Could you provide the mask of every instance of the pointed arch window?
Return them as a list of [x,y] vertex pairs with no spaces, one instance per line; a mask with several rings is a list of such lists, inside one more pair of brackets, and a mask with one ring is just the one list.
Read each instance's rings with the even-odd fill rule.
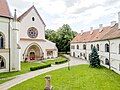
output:
[[4,49],[4,36],[1,32],[0,35],[0,49]]
[[109,44],[106,43],[105,46],[105,52],[109,52]]

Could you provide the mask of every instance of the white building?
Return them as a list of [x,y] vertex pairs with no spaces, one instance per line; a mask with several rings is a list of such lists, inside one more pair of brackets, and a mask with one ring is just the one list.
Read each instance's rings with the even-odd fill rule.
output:
[[16,14],[16,10],[15,9],[14,17],[12,17],[6,0],[0,0],[0,72],[5,72],[9,71],[20,70],[21,66],[20,65],[20,61],[29,60],[27,61],[40,60],[50,58],[56,58],[58,55],[58,51],[56,46],[55,43],[49,41],[45,39],[45,26],[46,26],[35,7],[33,6],[24,13],[19,17],[17,18]]
[[71,56],[83,59],[89,60],[89,55],[91,52],[92,47],[95,46],[97,48],[99,55],[100,61],[101,59],[101,64],[102,64],[107,67],[110,65],[111,69],[112,69],[118,73],[120,73],[120,12],[118,14],[119,19],[117,20],[119,21],[117,24],[116,21],[112,21],[110,26],[103,27],[103,26],[104,25],[100,24],[98,29],[93,29],[93,27],[90,28],[90,31],[85,32],[84,33],[82,29],[81,32],[81,33],[76,36],[71,42]]

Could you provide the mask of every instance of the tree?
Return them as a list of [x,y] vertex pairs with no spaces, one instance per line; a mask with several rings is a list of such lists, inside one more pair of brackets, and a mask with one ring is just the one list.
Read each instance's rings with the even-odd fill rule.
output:
[[70,52],[70,44],[71,40],[75,37],[76,33],[77,32],[72,31],[72,30],[68,24],[64,24],[63,26],[59,28],[57,32],[59,37],[58,42],[60,43],[57,43],[58,50],[61,52],[66,52],[66,54],[69,50]]
[[58,49],[59,52],[66,52],[66,54],[69,50],[70,52],[70,43],[72,39],[76,36],[77,32],[72,31],[72,30],[68,24],[65,24],[57,30],[56,31],[49,29],[48,28],[45,32],[46,38],[47,39],[55,43],[56,43],[56,45]]
[[100,67],[100,61],[98,53],[96,47],[95,49],[95,45],[92,50],[92,51],[89,56],[90,66],[93,67]]

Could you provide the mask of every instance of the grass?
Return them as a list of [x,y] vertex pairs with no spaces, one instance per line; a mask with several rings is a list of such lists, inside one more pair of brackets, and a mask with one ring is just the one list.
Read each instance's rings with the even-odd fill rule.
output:
[[70,72],[67,68],[64,68],[57,70],[49,72],[28,80],[9,89],[10,90],[44,90],[45,85],[45,81],[44,79],[46,75],[51,75],[52,79],[52,83],[51,81],[53,88],[53,90],[120,90],[120,75],[117,74],[112,71],[107,69],[107,68],[102,67],[101,69],[93,68],[91,68],[87,65],[81,65],[72,67],[71,68]]
[[14,76],[26,73],[30,72],[30,67],[39,66],[45,64],[54,64],[55,60],[56,61],[64,60],[66,58],[60,57],[52,60],[48,60],[43,63],[33,62],[25,62],[27,63],[23,62],[21,64],[21,71],[17,71],[11,72],[0,73],[0,84],[5,82],[14,78]]

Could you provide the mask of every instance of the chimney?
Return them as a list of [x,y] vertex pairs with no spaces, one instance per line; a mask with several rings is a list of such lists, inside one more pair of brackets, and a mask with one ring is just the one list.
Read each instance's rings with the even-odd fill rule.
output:
[[111,24],[110,28],[111,27],[115,26],[116,22],[117,21],[113,21],[112,20]]
[[99,24],[99,31],[100,33],[103,29],[103,24]]
[[118,29],[120,29],[120,12],[118,12]]
[[90,34],[94,33],[93,32],[93,27],[90,27]]
[[83,30],[81,30],[81,36],[83,34]]

